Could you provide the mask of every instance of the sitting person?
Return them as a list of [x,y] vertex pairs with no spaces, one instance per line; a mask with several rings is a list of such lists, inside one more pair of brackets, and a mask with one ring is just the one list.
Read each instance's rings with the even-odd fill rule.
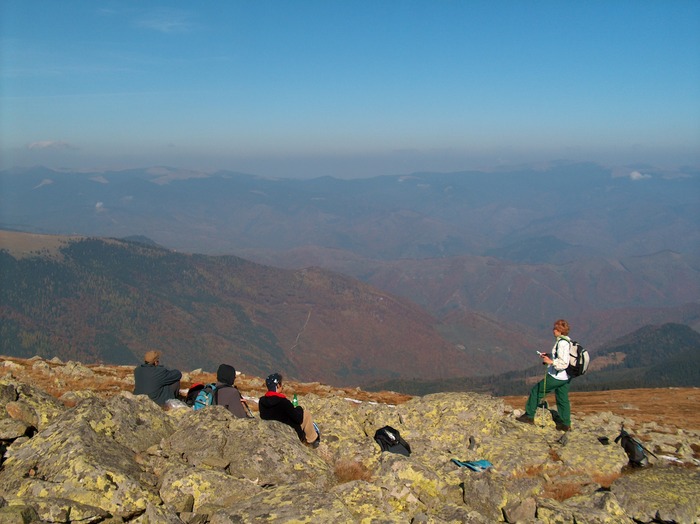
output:
[[226,364],[221,364],[217,371],[217,379],[215,397],[215,404],[226,407],[236,418],[249,418],[249,410],[239,391],[234,385],[236,374],[234,367]]
[[160,365],[161,351],[150,350],[146,353],[144,359],[144,363],[134,369],[134,395],[144,394],[149,396],[153,401],[162,406],[170,399],[177,399],[179,394],[180,385],[180,381],[182,374],[179,370],[173,369],[172,370]]
[[292,403],[281,391],[283,388],[283,378],[279,373],[275,373],[268,376],[266,380],[267,392],[264,396],[259,399],[259,410],[261,419],[268,420],[276,420],[284,423],[294,428],[301,440],[312,447],[317,448],[321,440],[318,428],[311,418],[310,414],[300,406],[295,407]]

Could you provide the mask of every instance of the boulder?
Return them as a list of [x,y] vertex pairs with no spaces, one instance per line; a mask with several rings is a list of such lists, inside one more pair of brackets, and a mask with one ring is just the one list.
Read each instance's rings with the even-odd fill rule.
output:
[[[66,410],[65,406],[52,396],[35,386],[21,383],[17,384],[9,383],[2,384],[4,392],[3,398],[9,399],[15,396],[17,400],[5,402],[4,408],[8,416],[16,420],[20,420],[28,425],[40,430],[49,425],[55,418]],[[16,389],[14,395],[8,387]]]
[[261,522],[274,522],[278,523],[293,522],[309,522],[346,523],[355,522],[352,514],[339,498],[335,494],[308,482],[303,483],[272,486],[232,508],[216,511],[210,517],[210,524],[251,524]]
[[157,405],[145,396],[135,396],[127,392],[123,392],[106,400],[93,396],[87,398],[76,405],[67,416],[76,423],[84,422],[89,425],[94,431],[120,444],[134,452],[141,452],[156,444],[173,433],[175,421]]
[[692,469],[670,466],[664,467],[650,467],[632,470],[615,481],[611,486],[611,490],[628,516],[639,522],[674,522],[683,523],[700,522],[700,473],[696,468]]
[[23,505],[16,505],[0,507],[0,521],[4,524],[26,524],[39,522],[40,518],[34,506],[21,504]]
[[253,480],[259,485],[275,485],[308,482],[323,488],[331,483],[332,473],[328,464],[321,459],[316,451],[301,443],[296,433],[291,427],[276,421],[265,421],[258,418],[246,419],[234,418],[224,407],[212,406],[198,411],[188,410],[180,419],[178,429],[162,443],[162,450],[167,455],[180,457],[193,467],[201,466],[225,471],[233,477]]
[[224,471],[214,469],[194,467],[187,465],[180,465],[169,468],[163,475],[160,491],[160,495],[164,503],[172,508],[177,512],[199,512],[204,508],[227,508],[232,506],[262,492],[264,488],[252,479],[240,478],[234,478]]
[[[8,500],[8,505],[12,506],[23,507],[29,506],[34,510],[38,517],[43,522],[101,522],[111,516],[108,512],[96,507],[78,503],[72,500],[66,499],[46,497],[27,497],[23,499]],[[5,522],[1,518],[0,521]]]
[[[116,440],[109,424],[102,424],[104,418],[98,418],[99,406],[83,407],[65,412],[47,427],[21,445],[13,445],[8,449],[0,476],[0,494],[6,498],[18,498],[24,500],[43,498],[67,499],[82,505],[97,507],[123,518],[129,518],[144,512],[148,503],[161,504],[156,488],[157,477],[141,469],[134,457],[134,451]],[[119,440],[139,442],[139,433],[119,434]]]
[[0,419],[0,440],[5,441],[13,441],[30,433],[31,426],[22,420],[8,419]]

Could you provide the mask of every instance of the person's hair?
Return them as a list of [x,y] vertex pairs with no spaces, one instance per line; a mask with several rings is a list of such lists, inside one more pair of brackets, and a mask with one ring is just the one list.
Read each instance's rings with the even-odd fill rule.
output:
[[266,378],[266,384],[268,391],[276,391],[278,387],[282,385],[283,379],[282,375],[279,373],[273,373]]
[[570,329],[569,325],[567,321],[563,319],[558,319],[554,324],[554,329],[557,329],[562,335],[567,336],[568,336]]

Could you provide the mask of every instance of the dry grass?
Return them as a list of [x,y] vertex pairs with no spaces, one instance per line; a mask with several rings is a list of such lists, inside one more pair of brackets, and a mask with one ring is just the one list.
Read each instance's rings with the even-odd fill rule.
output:
[[604,488],[610,488],[610,487],[614,481],[621,477],[621,473],[611,473],[606,475],[602,474],[593,474],[592,479],[597,483]]
[[[653,422],[670,429],[700,430],[700,388],[669,388],[647,389],[641,389],[592,392],[571,392],[570,397],[573,417],[582,416],[603,412],[611,412],[616,415],[632,418],[639,424]],[[504,401],[512,407],[521,409],[525,406],[526,396],[504,397]],[[552,396],[551,403],[555,404]]]
[[360,462],[348,460],[340,460],[335,464],[334,473],[339,484],[356,480],[371,481],[372,477],[371,473],[365,465]]
[[542,497],[549,498],[559,501],[563,501],[580,494],[583,486],[578,482],[567,482],[559,478],[556,482],[550,483],[545,485],[545,488],[541,495]]

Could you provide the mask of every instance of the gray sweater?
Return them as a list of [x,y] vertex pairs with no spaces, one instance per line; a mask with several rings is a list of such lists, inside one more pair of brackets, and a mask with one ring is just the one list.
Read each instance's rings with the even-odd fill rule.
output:
[[246,418],[248,416],[242,403],[242,397],[239,391],[235,386],[231,386],[219,382],[217,383],[216,400],[216,404],[225,407],[237,418]]
[[134,395],[144,394],[149,396],[153,401],[162,406],[169,399],[176,398],[182,373],[178,370],[172,369],[172,370],[160,365],[156,366],[145,363],[134,369],[134,378],[135,382]]

